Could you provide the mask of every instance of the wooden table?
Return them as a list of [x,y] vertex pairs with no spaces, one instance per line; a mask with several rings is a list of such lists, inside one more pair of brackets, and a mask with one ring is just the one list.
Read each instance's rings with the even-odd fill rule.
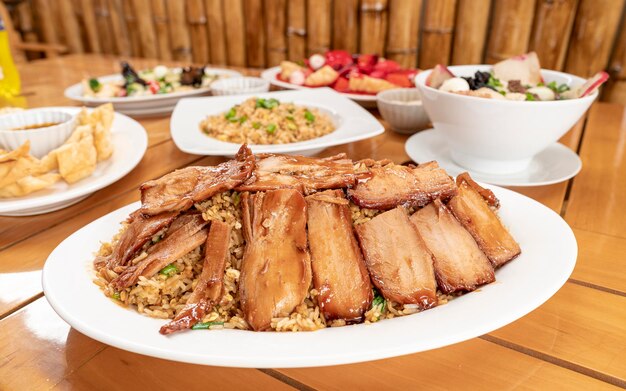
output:
[[[579,256],[575,271],[563,288],[545,304],[520,320],[487,335],[448,347],[406,356],[359,364],[306,369],[275,369],[267,370],[224,368],[184,364],[144,356],[116,349],[91,339],[72,329],[56,315],[43,296],[40,280],[42,267],[49,253],[66,237],[89,222],[139,198],[137,187],[142,182],[187,165],[213,165],[222,158],[194,156],[180,152],[170,138],[168,117],[140,120],[149,132],[149,147],[143,161],[124,178],[73,206],[53,213],[23,218],[0,217],[0,390],[77,389],[262,389],[406,389],[425,388],[448,389],[607,389],[626,386],[626,113],[624,107],[612,104],[596,103],[587,116],[562,139],[563,143],[580,153],[585,168],[574,180],[550,186],[514,189],[539,201],[561,214],[573,228],[579,244]],[[117,72],[116,58],[91,55],[76,55],[30,63],[20,69],[29,107],[73,104],[63,96],[63,89],[88,74],[104,74]],[[404,151],[405,136],[389,131],[381,136],[324,151],[324,155],[344,151],[352,158],[390,158],[399,163],[409,160]],[[136,60],[138,67],[156,65],[154,61]]]

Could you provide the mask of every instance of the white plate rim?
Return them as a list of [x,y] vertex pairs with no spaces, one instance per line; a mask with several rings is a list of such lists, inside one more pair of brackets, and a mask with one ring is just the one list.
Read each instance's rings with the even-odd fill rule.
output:
[[[451,174],[457,175],[463,172],[469,172],[471,176],[475,177],[481,181],[492,185],[521,187],[532,186],[545,186],[563,182],[576,176],[582,170],[582,161],[578,154],[559,142],[555,142],[547,147],[542,153],[553,148],[558,148],[559,152],[565,154],[575,162],[576,168],[570,171],[565,175],[557,176],[553,178],[545,180],[525,181],[511,179],[506,175],[491,175],[487,173],[480,172],[476,172],[458,165],[450,159],[443,164],[440,156],[435,156],[433,152],[433,159],[438,161],[441,166]],[[417,157],[412,145],[417,142],[420,138],[437,134],[437,130],[433,128],[429,128],[418,132],[410,136],[405,143],[405,151],[410,158],[418,163],[415,159]]]
[[[177,147],[186,153],[210,156],[232,156],[239,150],[240,144],[219,141],[202,134],[198,128],[192,129],[181,124],[185,116],[184,111],[190,106],[198,102],[212,103],[225,101],[238,100],[242,101],[251,97],[275,97],[279,99],[288,99],[312,102],[299,102],[299,104],[325,108],[330,105],[329,100],[334,104],[343,104],[342,109],[331,109],[335,115],[341,118],[342,126],[326,136],[301,142],[284,144],[266,145],[248,145],[254,153],[287,153],[308,151],[346,144],[377,136],[385,132],[384,126],[368,111],[330,88],[318,88],[303,90],[280,91],[222,96],[184,98],[179,100],[172,114],[170,122],[170,132],[173,140]],[[336,132],[344,126],[357,126],[352,124],[362,125],[366,124],[372,128],[352,136],[338,136]],[[197,146],[199,142],[206,142],[210,139],[211,146],[207,148]],[[192,136],[198,138],[196,143],[185,134],[191,131],[198,132]],[[326,102],[321,104],[316,101]],[[202,118],[209,114],[205,113]]]
[[[512,207],[506,214],[512,213],[517,217],[528,219],[528,211],[546,219],[550,229],[558,228],[558,232],[554,232],[543,239],[545,243],[536,243],[531,251],[558,251],[560,268],[551,270],[548,286],[544,286],[540,294],[523,280],[508,287],[501,277],[496,282],[454,300],[450,303],[421,313],[371,324],[326,329],[313,332],[291,333],[259,333],[236,330],[209,331],[204,334],[192,334],[196,331],[165,337],[159,335],[159,346],[147,346],[135,340],[112,335],[106,327],[95,327],[75,314],[59,298],[66,286],[50,277],[58,267],[64,268],[63,253],[73,246],[72,242],[82,230],[90,231],[107,219],[114,220],[115,213],[121,218],[139,206],[139,202],[128,205],[93,222],[63,241],[50,255],[43,268],[42,283],[47,300],[53,308],[63,319],[80,332],[92,338],[115,347],[137,353],[160,358],[190,363],[230,367],[265,368],[279,367],[283,368],[323,366],[362,362],[416,353],[457,343],[485,334],[504,326],[524,316],[541,305],[556,293],[566,282],[574,268],[578,251],[575,237],[571,229],[559,215],[536,201],[507,189],[491,186],[496,195],[503,200],[502,208]],[[284,348],[283,344],[305,341],[316,343],[316,338],[334,336],[333,341],[341,344],[345,342],[337,338],[348,339],[352,335],[358,338],[363,334],[372,337],[370,331],[385,333],[377,335],[386,338],[390,337],[388,328],[392,330],[404,324],[404,330],[412,330],[419,326],[419,322],[435,322],[451,310],[467,316],[466,323],[451,327],[457,333],[451,338],[435,338],[431,340],[404,340],[392,346],[362,348],[358,345],[353,349],[331,354],[323,349],[318,353],[314,346],[304,355],[295,354],[287,359],[267,354],[269,348],[273,347],[276,351]],[[475,324],[475,312],[468,313],[467,306],[484,297],[486,291],[493,288],[496,292],[504,286],[509,289],[522,289],[517,301],[506,305],[510,310],[506,315],[501,314],[493,321]],[[244,350],[254,349],[257,356],[251,358],[246,351],[213,352],[209,349],[192,352],[181,351],[177,348],[182,344],[194,346],[212,346],[224,339],[239,341]],[[528,247],[522,246],[524,254],[497,272],[496,276],[515,274],[522,266],[506,269],[513,265],[520,264]],[[530,270],[530,283],[545,278],[546,274]],[[133,321],[146,318],[155,325],[164,323],[133,313]],[[518,206],[525,206],[529,210],[513,212],[513,199]],[[102,297],[102,302],[108,301],[92,281],[87,281]],[[538,263],[542,267],[547,267],[543,261],[531,261],[530,253],[524,262]],[[89,268],[90,259],[75,262]],[[131,312],[111,302],[109,307]],[[141,330],[158,335],[158,326],[153,330]],[[450,328],[449,324],[441,322],[440,328]],[[538,248],[551,243],[555,248]],[[559,238],[560,248],[552,241]],[[107,238],[95,238],[94,245],[100,240]]]
[[[126,175],[139,164],[147,149],[148,143],[148,137],[145,129],[140,123],[129,117],[118,112],[115,112],[113,133],[116,127],[115,122],[118,118],[132,125],[124,128],[124,132],[132,132],[138,139],[138,143],[133,150],[137,152],[131,156],[124,157],[126,163],[122,170],[104,180],[99,180],[87,185],[81,185],[80,181],[75,184],[76,186],[66,191],[52,193],[44,195],[40,197],[21,199],[17,198],[5,199],[0,199],[0,213],[15,212],[25,209],[29,209],[43,207],[52,204],[70,200],[93,193],[117,181]],[[73,114],[78,114],[83,108],[71,107],[47,107],[47,109],[63,111]]]
[[[164,94],[149,95],[133,97],[111,97],[107,98],[89,97],[85,97],[81,95],[82,89],[82,82],[78,82],[68,87],[64,90],[64,96],[75,101],[91,104],[98,104],[113,103],[118,105],[129,104],[137,104],[185,97],[208,93],[212,90],[210,86],[203,87],[186,91],[181,91]],[[232,77],[239,77],[243,75],[239,72],[234,70],[223,68],[214,68],[210,67],[209,71],[219,74],[228,75]],[[107,75],[98,76],[97,79],[107,82],[123,79],[120,73]]]

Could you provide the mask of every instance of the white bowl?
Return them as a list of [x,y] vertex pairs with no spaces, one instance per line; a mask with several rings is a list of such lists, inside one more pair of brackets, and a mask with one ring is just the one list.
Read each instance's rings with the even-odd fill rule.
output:
[[[0,148],[11,150],[15,149],[22,145],[26,140],[30,140],[30,154],[38,158],[42,157],[65,142],[76,126],[76,116],[65,112],[51,110],[45,109],[34,109],[21,111],[0,115]],[[49,126],[41,128],[24,130],[12,130],[45,123],[56,123],[57,125]]]
[[211,90],[213,95],[223,96],[226,95],[234,95],[256,93],[261,93],[269,91],[270,83],[266,80],[255,77],[234,77],[232,78],[223,79],[215,81],[211,85]]
[[[431,120],[435,129],[443,134],[450,148],[452,158],[458,164],[471,170],[494,174],[508,174],[525,170],[533,157],[555,142],[569,130],[583,115],[598,95],[597,91],[592,95],[577,99],[553,101],[514,101],[489,99],[444,92],[425,85],[425,81],[432,69],[418,74],[415,81],[422,94],[423,105]],[[546,83],[553,81],[574,86],[582,85],[586,80],[573,75],[555,71],[541,70],[542,75]],[[476,71],[491,71],[492,65],[449,66],[451,72],[458,76],[473,76]]]
[[429,126],[430,121],[423,107],[419,90],[416,88],[397,88],[383,91],[377,94],[377,102],[378,108],[384,120],[388,122],[391,128],[398,133],[407,134],[412,134]]

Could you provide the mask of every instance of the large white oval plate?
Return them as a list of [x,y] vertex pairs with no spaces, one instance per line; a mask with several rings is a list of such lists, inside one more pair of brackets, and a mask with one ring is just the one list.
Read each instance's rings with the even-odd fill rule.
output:
[[[264,70],[261,74],[261,78],[262,78],[270,82],[271,84],[281,88],[293,90],[299,90],[303,89],[307,90],[316,88],[307,87],[289,83],[278,79],[277,76],[281,71],[280,65]],[[377,98],[376,95],[359,94],[351,93],[339,93],[343,96],[350,99],[367,108],[376,107]]]
[[[107,103],[112,103],[117,111],[126,114],[136,116],[144,116],[168,113],[172,111],[179,99],[187,97],[206,95],[210,92],[210,86],[201,88],[164,94],[151,95],[134,97],[113,97],[107,98],[87,97],[83,96],[83,87],[81,83],[76,83],[65,90],[65,96],[68,98],[88,106],[95,106]],[[233,77],[241,76],[241,73],[232,70],[217,68],[208,68],[207,72],[215,74]],[[121,74],[114,74],[98,77],[101,82],[113,82],[123,80]]]
[[[96,191],[101,189],[120,179],[133,169],[142,159],[147,148],[148,138],[144,127],[136,121],[125,115],[116,112],[114,118],[111,131],[114,151],[110,159],[98,163],[95,171],[90,176],[72,184],[61,181],[46,189],[41,190],[22,197],[0,199],[0,215],[15,216],[24,216],[45,213],[64,208],[77,202]],[[82,108],[70,107],[49,107],[49,109],[66,112],[76,116]]]
[[545,302],[566,282],[574,267],[577,255],[577,243],[569,226],[554,212],[535,201],[514,192],[493,186],[492,188],[501,201],[500,216],[522,248],[522,255],[496,272],[497,281],[436,308],[404,317],[381,321],[376,324],[329,328],[313,332],[280,333],[233,330],[189,331],[165,337],[157,332],[164,321],[143,316],[132,310],[123,308],[104,296],[93,282],[92,258],[101,241],[109,240],[119,229],[119,223],[138,207],[139,203],[129,205],[105,216],[84,227],[65,240],[51,253],[43,269],[43,287],[47,299],[57,313],[76,330],[99,341],[128,351],[171,360],[208,365],[257,368],[322,366],[360,362],[419,352],[461,342],[495,330],[525,315]]
[[253,94],[191,98],[181,99],[174,110],[170,123],[171,136],[178,148],[187,153],[203,155],[232,156],[239,150],[241,144],[221,141],[206,135],[199,128],[199,123],[208,116],[219,115],[228,111],[232,106],[240,103],[251,97],[275,98],[283,102],[292,102],[298,105],[317,109],[331,117],[336,127],[335,131],[324,136],[305,141],[284,144],[264,145],[248,145],[254,153],[292,153],[296,152],[301,155],[311,155],[319,152],[323,149],[332,146],[350,143],[379,135],[384,132],[384,127],[373,115],[363,108],[329,88],[321,88],[293,91],[284,91]]

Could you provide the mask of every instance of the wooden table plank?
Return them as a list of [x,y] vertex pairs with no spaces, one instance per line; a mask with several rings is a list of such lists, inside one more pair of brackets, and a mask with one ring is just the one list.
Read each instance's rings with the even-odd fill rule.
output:
[[582,171],[574,180],[565,217],[572,226],[586,231],[602,233],[626,238],[626,170],[626,111],[624,107],[616,104],[596,104],[591,108],[581,151],[581,156],[584,167]]
[[626,350],[626,297],[609,293],[572,283],[567,284],[549,301],[528,315],[490,334],[492,336],[512,344],[544,354],[562,361],[571,363],[594,371],[599,374],[610,377],[622,387],[626,387],[626,361],[624,357]]
[[284,390],[292,388],[258,370],[200,366],[171,362],[122,351],[105,345],[83,335],[71,328],[54,312],[45,299],[41,298],[18,312],[0,322],[0,390],[24,390],[47,389],[55,385],[61,389],[74,388],[88,390],[140,389],[147,387],[153,389],[182,389],[186,390],[215,389],[263,389]]
[[455,390],[516,389],[581,389],[617,389],[615,387],[581,374],[540,360],[484,340],[475,339],[443,348],[412,355],[358,364],[316,368],[280,369],[280,372],[314,388],[323,390],[368,389],[396,389],[400,390],[423,389]]

